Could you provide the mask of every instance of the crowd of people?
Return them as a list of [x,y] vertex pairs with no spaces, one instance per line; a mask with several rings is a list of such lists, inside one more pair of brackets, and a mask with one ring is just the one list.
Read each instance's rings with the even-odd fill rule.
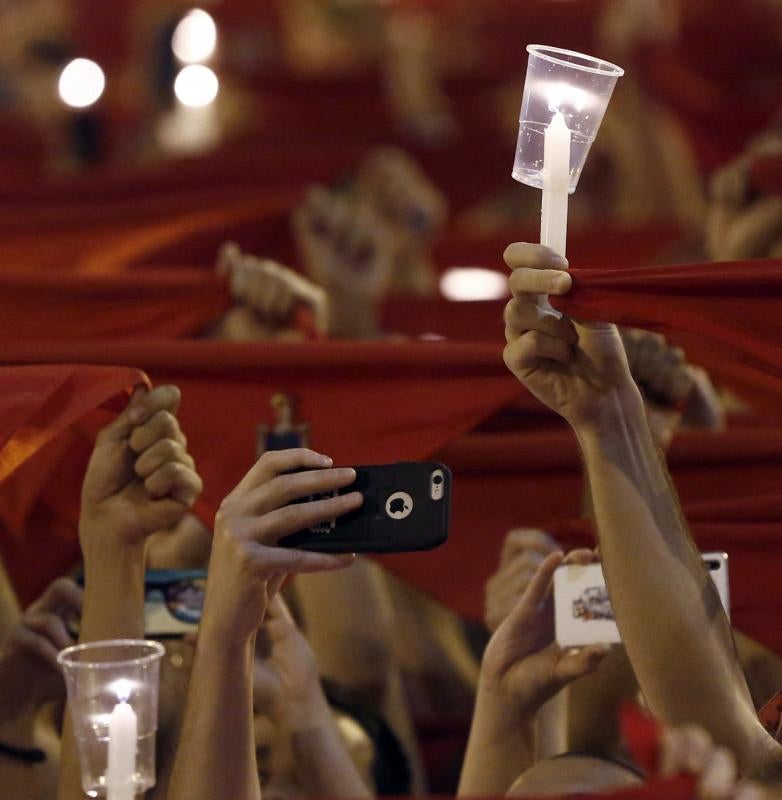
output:
[[[734,627],[692,535],[667,466],[668,451],[683,430],[723,434],[731,420],[751,418],[752,398],[720,383],[659,332],[573,318],[551,308],[577,285],[566,259],[543,245],[514,242],[504,251],[509,301],[495,319],[515,391],[532,395],[577,445],[584,466],[580,523],[595,536],[591,547],[571,548],[559,531],[536,528],[523,518],[507,533],[483,593],[483,620],[467,619],[394,575],[381,560],[280,546],[282,538],[355,512],[364,504],[355,469],[310,446],[308,421],[295,419],[295,398],[278,392],[272,400],[276,421],[259,429],[256,461],[210,516],[198,503],[205,487],[179,409],[187,391],[166,383],[137,385],[95,437],[81,487],[77,532],[81,558],[22,609],[13,574],[0,557],[0,796],[15,800],[77,800],[84,797],[82,757],[72,722],[60,654],[77,643],[153,639],[163,644],[154,784],[144,796],[158,800],[420,797],[432,792],[466,798],[600,796],[754,800],[782,797],[782,658]],[[294,343],[315,349],[322,339],[399,343],[409,338],[384,317],[389,303],[438,300],[438,248],[504,232],[531,210],[529,197],[502,188],[459,208],[409,151],[372,142],[337,180],[313,182],[285,212],[286,245],[269,257],[226,234],[218,253],[206,252],[230,304],[198,331],[198,337],[230,343]],[[660,108],[644,117],[649,89],[628,75],[628,87],[608,117],[570,215],[589,234],[605,213],[626,226],[664,213],[686,233],[667,254],[723,262],[780,257],[781,197],[757,185],[758,166],[782,153],[779,124],[757,135],[740,154],[713,172],[707,190],[673,114]],[[442,57],[434,11],[382,14],[373,3],[295,1],[285,6],[286,56],[304,71],[363,66],[380,56],[386,100],[415,145],[449,142],[461,123],[447,96],[444,76],[460,68]],[[563,647],[555,637],[555,572],[573,566],[601,565],[622,642]],[[602,3],[598,28],[611,57],[669,40],[691,23],[682,3],[637,1],[618,12],[619,4]],[[0,62],[0,94],[17,70],[37,98],[58,54],[49,47],[27,48],[27,15],[15,3]],[[190,576],[183,607],[197,622],[172,635],[149,630],[149,583],[152,576]],[[517,133],[517,82],[492,94],[499,116],[511,114],[509,142]],[[507,431],[525,423],[516,407],[483,423]],[[438,571],[438,552],[416,555]],[[25,229],[14,244],[20,254],[31,241]],[[52,42],[61,34],[58,18],[50,18]],[[0,237],[18,234],[11,221]]]
[[[429,690],[428,703],[461,692],[474,707],[458,796],[545,796],[618,790],[684,773],[694,777],[697,797],[741,800],[774,795],[782,761],[775,733],[759,721],[755,698],[768,688],[754,685],[751,664],[764,659],[769,673],[782,677],[782,663],[750,642],[737,642],[719,598],[688,531],[662,456],[680,422],[718,430],[723,423],[723,402],[706,376],[659,336],[600,323],[580,324],[553,312],[544,298],[568,294],[572,282],[565,260],[541,245],[511,244],[505,252],[512,296],[505,309],[505,365],[528,390],[570,425],[583,453],[586,481],[584,508],[596,525],[598,549],[565,552],[543,531],[520,529],[508,534],[497,573],[486,586],[485,638],[470,642],[458,623],[448,644],[436,641],[448,626],[410,618],[427,609],[365,560],[281,548],[276,544],[285,535],[356,510],[364,502],[360,492],[334,493],[355,481],[354,469],[335,466],[327,455],[300,448],[266,452],[222,503],[209,532],[191,514],[203,486],[176,415],[181,398],[176,386],[139,387],[118,417],[100,432],[83,482],[79,525],[84,589],[68,575],[58,580],[14,623],[8,586],[0,672],[0,774],[9,797],[81,797],[80,757],[69,726],[57,653],[76,641],[144,638],[144,571],[151,568],[209,568],[199,634],[168,642],[162,687],[157,784],[151,796],[178,798],[327,796],[358,797],[412,792],[422,778],[409,692],[416,646],[451,664],[439,667],[441,697]],[[621,649],[600,644],[565,650],[554,642],[552,580],[559,565],[602,563],[623,642]],[[284,317],[299,276],[272,297],[252,279],[280,281],[282,267],[246,259],[234,246],[224,249],[220,266],[233,271],[238,293],[266,320]],[[657,759],[646,765],[634,760],[615,723],[621,703],[639,701],[661,722]],[[426,694],[426,653],[418,667],[419,693]],[[364,221],[358,218],[350,233],[358,237]],[[330,499],[290,503],[331,493]],[[323,300],[307,286],[301,294]]]

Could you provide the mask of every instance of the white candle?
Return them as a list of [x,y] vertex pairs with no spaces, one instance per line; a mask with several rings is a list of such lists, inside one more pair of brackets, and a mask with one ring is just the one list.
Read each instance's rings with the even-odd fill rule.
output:
[[541,243],[549,247],[564,258],[566,254],[568,203],[571,139],[571,133],[561,112],[557,110],[544,135],[543,192],[541,218]]
[[107,794],[108,800],[133,800],[135,792],[136,757],[138,734],[137,716],[129,704],[122,700],[114,708],[110,716],[109,727],[108,761],[106,778]]

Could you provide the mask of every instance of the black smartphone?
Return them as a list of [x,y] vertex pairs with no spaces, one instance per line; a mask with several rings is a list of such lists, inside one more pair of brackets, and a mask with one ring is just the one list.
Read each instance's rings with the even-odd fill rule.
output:
[[430,550],[442,545],[447,539],[449,533],[452,477],[450,470],[441,463],[402,462],[393,464],[355,467],[357,478],[353,484],[333,493],[302,498],[300,503],[358,491],[365,497],[362,507],[335,520],[283,537],[279,542],[280,546],[327,553],[393,553]]

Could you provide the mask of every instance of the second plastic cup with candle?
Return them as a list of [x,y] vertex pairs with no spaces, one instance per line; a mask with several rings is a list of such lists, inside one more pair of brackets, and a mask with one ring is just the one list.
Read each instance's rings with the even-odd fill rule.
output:
[[80,755],[83,791],[90,797],[104,796],[109,800],[130,800],[155,785],[155,744],[158,710],[159,666],[164,650],[160,643],[148,641],[116,640],[75,646],[61,652],[59,659],[65,674],[70,712]]

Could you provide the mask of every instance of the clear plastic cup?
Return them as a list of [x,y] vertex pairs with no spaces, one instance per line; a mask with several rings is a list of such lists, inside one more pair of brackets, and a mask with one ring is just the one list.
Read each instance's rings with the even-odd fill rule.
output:
[[617,81],[624,73],[623,69],[609,62],[573,51],[539,45],[528,45],[529,57],[520,118],[520,128],[512,177],[518,181],[539,189],[543,189],[544,132],[557,112],[561,112],[571,133],[569,184],[570,194],[575,191],[590,148],[596,136]]
[[62,651],[57,658],[65,673],[70,712],[80,755],[83,791],[90,797],[105,797],[107,793],[107,774],[109,739],[109,725],[112,713],[119,703],[127,702],[137,717],[137,742],[133,794],[142,794],[155,785],[155,741],[158,719],[159,666],[164,650],[162,645],[153,641],[113,640],[74,646]]

